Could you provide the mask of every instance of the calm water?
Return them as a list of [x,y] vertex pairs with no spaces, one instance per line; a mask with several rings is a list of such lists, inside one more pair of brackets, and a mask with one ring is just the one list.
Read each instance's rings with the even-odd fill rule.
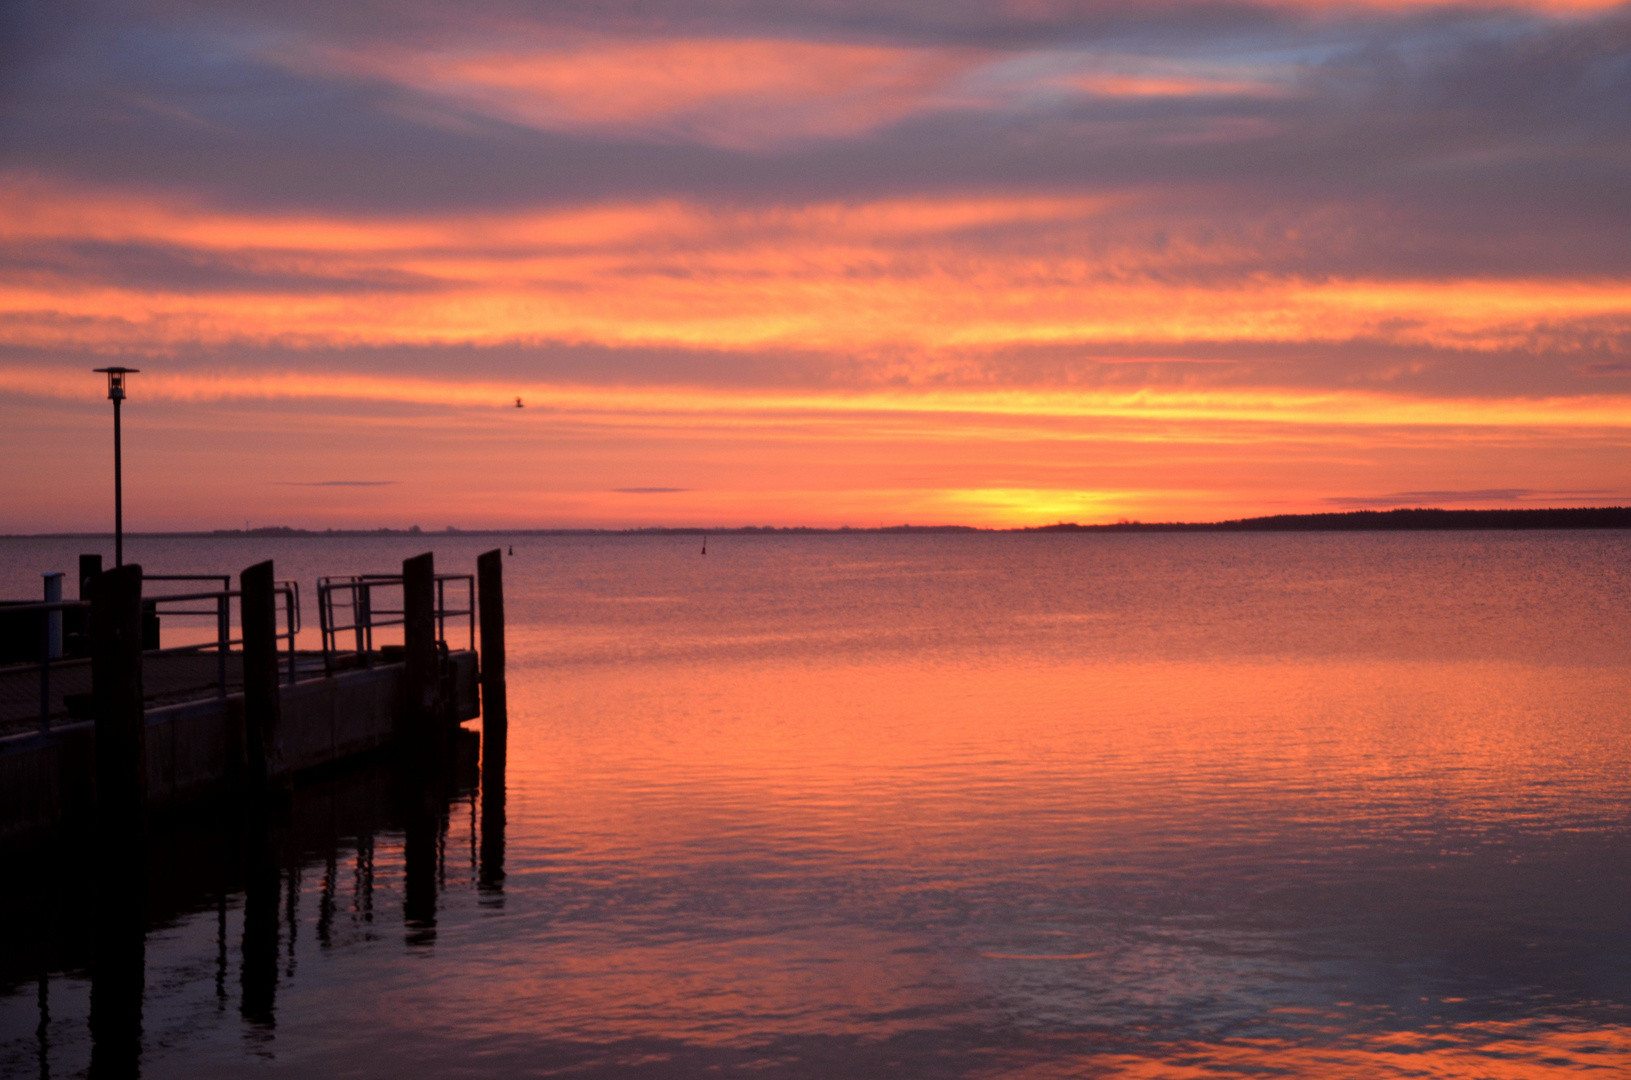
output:
[[[146,882],[128,888],[145,921],[139,1064],[144,1075],[684,1077],[736,1072],[782,1076],[1517,1077],[1631,1074],[1631,535],[1587,534],[713,537],[703,559],[693,538],[519,538],[508,564],[511,754],[503,793],[451,786],[427,815],[382,765],[300,790],[288,818],[262,836],[222,813],[159,830]],[[72,1077],[87,1070],[96,882],[83,854],[0,868],[0,1075]],[[469,569],[486,539],[133,542],[130,556],[153,571],[234,570],[268,554],[309,591],[317,573],[384,569],[431,545],[442,569]],[[34,595],[41,569],[71,569],[80,543],[0,541],[0,596]]]

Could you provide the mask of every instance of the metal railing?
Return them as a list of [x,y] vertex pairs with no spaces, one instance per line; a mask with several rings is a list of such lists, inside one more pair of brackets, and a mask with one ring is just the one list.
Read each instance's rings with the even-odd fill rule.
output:
[[[403,576],[387,574],[361,574],[344,576],[325,576],[318,579],[317,603],[321,630],[325,674],[332,674],[339,665],[371,666],[376,652],[375,631],[382,628],[405,625],[405,615],[400,600]],[[434,574],[437,641],[446,647],[448,620],[464,617],[468,620],[468,649],[475,649],[475,577],[470,574]],[[447,586],[450,582],[464,585],[465,607],[449,608],[447,604]],[[394,590],[398,608],[376,606],[375,590]],[[340,648],[341,634],[350,636],[352,648]]]
[[[214,622],[214,640],[142,650],[145,668],[147,659],[215,653],[214,680],[186,685],[187,672],[178,673],[184,685],[167,687],[159,694],[184,692],[207,688],[212,682],[218,698],[229,693],[229,660],[234,646],[242,646],[242,637],[232,637],[231,604],[242,592],[224,588],[214,591],[144,596],[141,601],[143,614],[153,613],[165,618],[211,618]],[[39,732],[47,735],[53,714],[52,673],[54,663],[77,662],[82,669],[85,658],[54,657],[54,634],[61,633],[61,620],[51,620],[51,613],[89,610],[90,602],[81,600],[10,604],[0,607],[0,618],[40,612],[39,689]],[[281,599],[283,629],[274,631],[275,640],[286,644],[279,659],[279,678],[292,685],[297,679],[296,641],[301,625],[298,582],[276,581],[273,594]],[[143,575],[145,580],[231,582],[228,575]],[[154,683],[178,677],[159,668],[144,692],[152,698]],[[175,608],[175,603],[201,606]]]
[[[66,611],[89,610],[90,604],[85,601],[43,601],[34,603],[6,604],[0,611],[0,616],[9,616],[40,612],[39,695],[39,729],[42,734],[48,733],[51,713],[51,668],[53,660],[62,661],[62,656],[52,657],[54,632],[61,634],[61,613]],[[50,617],[51,613],[58,613],[57,621]]]
[[[144,657],[194,655],[213,650],[216,657],[216,687],[218,696],[226,697],[228,685],[228,659],[234,646],[242,647],[242,637],[232,637],[231,603],[236,598],[240,603],[240,634],[241,630],[241,591],[226,588],[214,591],[142,597],[143,608],[165,618],[184,617],[214,617],[216,640],[144,651]],[[300,628],[300,612],[298,583],[291,581],[274,582],[274,596],[281,598],[283,629],[274,632],[275,640],[286,643],[279,661],[279,678],[293,684],[297,677],[296,641]],[[209,577],[180,575],[150,578],[156,580],[231,580],[219,575]],[[204,604],[208,606],[179,609],[160,606],[178,603]]]

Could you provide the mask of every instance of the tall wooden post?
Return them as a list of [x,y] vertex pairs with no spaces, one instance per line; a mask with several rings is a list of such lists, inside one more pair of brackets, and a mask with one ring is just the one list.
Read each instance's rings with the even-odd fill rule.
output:
[[244,687],[245,744],[248,774],[246,780],[249,791],[257,794],[281,785],[285,772],[281,749],[281,691],[279,682],[275,591],[273,561],[267,560],[245,569],[240,576]]
[[440,731],[440,664],[435,633],[434,572],[433,553],[426,553],[403,561],[404,650],[406,699],[401,735],[412,751],[427,752],[435,749]]
[[503,770],[507,752],[507,699],[505,665],[505,624],[502,555],[501,548],[480,554],[477,561],[481,639],[480,670],[482,702],[483,771]]
[[495,549],[477,557],[481,640],[480,662],[482,701],[481,834],[478,888],[487,903],[502,903],[505,863],[507,724],[507,694],[505,676],[505,625],[501,549]]
[[100,573],[100,558],[90,565],[81,557],[82,593],[91,603],[88,629],[92,667],[96,801],[93,958],[89,1027],[91,1036],[90,1075],[98,1077],[138,1077],[142,1043],[142,1007],[145,983],[145,921],[147,888],[145,815],[147,780],[142,669],[142,567],[136,563]]
[[107,822],[139,823],[145,813],[147,781],[142,669],[142,567],[137,563],[102,572],[93,580],[90,623],[93,698],[95,707],[94,737],[98,813]]

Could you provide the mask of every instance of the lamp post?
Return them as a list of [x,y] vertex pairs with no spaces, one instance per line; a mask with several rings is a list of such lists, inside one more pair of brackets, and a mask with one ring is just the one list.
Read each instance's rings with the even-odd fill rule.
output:
[[98,373],[106,373],[108,382],[108,399],[113,402],[114,432],[115,527],[115,566],[122,566],[122,457],[121,434],[121,404],[125,397],[125,375],[140,371],[138,369],[119,367],[92,369]]

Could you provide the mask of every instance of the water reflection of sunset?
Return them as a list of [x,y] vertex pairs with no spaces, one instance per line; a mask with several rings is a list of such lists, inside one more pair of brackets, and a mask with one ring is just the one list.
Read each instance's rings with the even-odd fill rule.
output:
[[[145,940],[144,1074],[305,1070],[310,1047],[359,1072],[522,1074],[540,1064],[608,1078],[778,1068],[807,1075],[1022,1076],[1382,1075],[1562,1077],[1624,1065],[1625,817],[1627,540],[1618,531],[1311,535],[713,535],[704,559],[693,536],[518,536],[506,563],[509,761],[474,787],[416,796],[387,762],[302,784],[272,836],[273,871],[262,885],[238,877],[244,842],[228,814],[163,828]],[[0,956],[0,1068],[33,1067],[39,997],[24,958],[47,954],[52,1071],[72,1071],[88,1040],[75,934],[76,870],[67,867],[3,898],[8,919],[56,929]],[[383,567],[423,546],[422,536],[132,539],[132,551],[159,572],[225,560],[263,544],[291,577]],[[270,967],[236,982],[254,890],[275,920]],[[77,550],[72,540],[7,540],[9,581]],[[437,566],[464,563],[491,538],[444,536]]]
[[[502,1016],[616,1031],[630,1043],[671,1037],[728,1047],[762,1025],[889,1043],[931,1024],[947,1043],[1008,1016],[1058,1024],[1056,1054],[1004,1058],[1003,1075],[1189,1075],[1267,1066],[1310,1078],[1375,1067],[1450,1076],[1522,1061],[1518,1075],[1561,1075],[1626,1054],[1621,1028],[1566,1015],[1480,1020],[1527,1007],[1496,988],[1555,969],[1576,947],[1553,937],[1528,956],[1505,935],[1527,925],[1619,925],[1612,899],[1595,887],[1564,899],[1549,883],[1573,861],[1609,858],[1625,786],[1608,764],[1621,756],[1623,671],[1578,605],[1561,594],[1527,595],[1516,544],[1411,542],[1395,551],[1401,577],[1368,597],[1335,540],[1279,563],[1232,540],[1178,540],[1162,548],[832,540],[722,543],[706,568],[680,562],[649,577],[592,573],[595,557],[557,551],[556,571],[574,581],[575,611],[517,639],[538,661],[518,673],[509,775],[519,784],[510,825],[548,832],[551,851],[511,868],[554,892],[558,949]],[[1139,610],[1175,561],[1234,567],[1190,596],[1193,611]],[[1453,565],[1480,564],[1491,587],[1481,628],[1455,630]],[[574,923],[607,903],[634,903],[621,930],[579,937]],[[1551,612],[1528,646],[1507,613],[1534,602]],[[759,599],[711,598],[702,583],[718,571]],[[807,586],[781,597],[768,588],[792,558]],[[1298,630],[1260,614],[1284,603],[1302,612]],[[679,923],[686,933],[649,941],[636,928]],[[523,603],[558,611],[554,584]],[[859,603],[878,618],[845,618]]]

